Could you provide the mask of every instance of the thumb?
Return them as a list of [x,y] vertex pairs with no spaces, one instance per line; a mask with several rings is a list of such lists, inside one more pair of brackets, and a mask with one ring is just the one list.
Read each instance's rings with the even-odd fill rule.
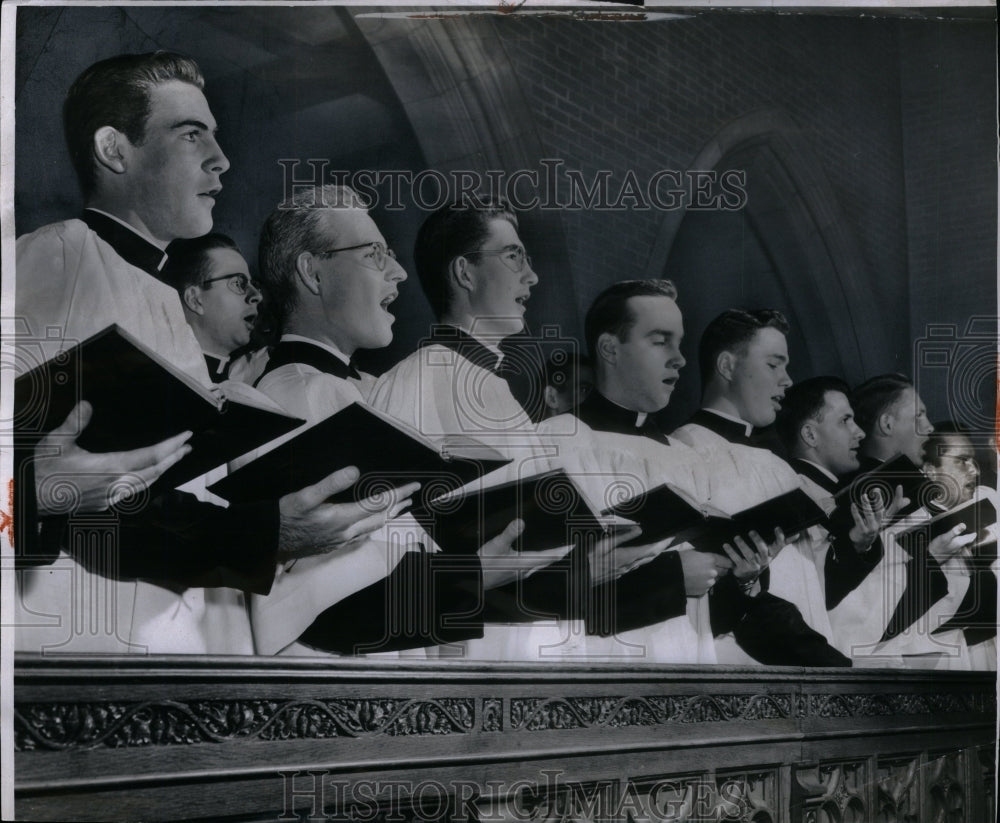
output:
[[523,531],[524,527],[524,522],[518,518],[509,523],[501,533],[481,546],[477,553],[482,558],[492,558],[511,554],[513,544]]
[[59,426],[50,433],[50,435],[64,437],[69,436],[75,439],[89,423],[92,417],[93,411],[92,405],[88,401],[82,400],[75,405],[66,418]]
[[496,539],[508,545],[512,545],[523,532],[525,527],[524,521],[520,519],[516,519],[510,522],[502,533]]

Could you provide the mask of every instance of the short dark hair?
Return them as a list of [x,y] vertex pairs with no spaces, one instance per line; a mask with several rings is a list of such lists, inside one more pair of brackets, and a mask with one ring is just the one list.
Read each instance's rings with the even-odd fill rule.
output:
[[282,328],[295,306],[296,296],[295,285],[297,257],[304,251],[318,251],[335,239],[322,236],[320,217],[327,210],[350,208],[369,209],[369,202],[350,187],[330,183],[308,188],[298,192],[278,205],[266,219],[260,234],[258,253],[259,276],[278,327]]
[[125,134],[131,143],[138,146],[145,138],[145,130],[150,110],[150,92],[153,87],[172,80],[178,80],[204,89],[204,79],[196,61],[166,50],[142,54],[125,54],[97,62],[84,71],[71,86],[63,106],[64,133],[71,160],[85,196],[90,196],[96,187],[97,170],[92,143],[95,132],[103,126],[112,126]]
[[677,291],[672,281],[663,279],[645,279],[620,281],[605,289],[595,298],[587,312],[584,323],[585,342],[591,358],[596,360],[596,352],[597,342],[602,333],[612,333],[620,340],[625,340],[636,321],[635,315],[629,307],[628,302],[632,297],[653,296],[662,296],[677,300]]
[[214,232],[195,238],[173,240],[167,248],[168,259],[162,273],[165,280],[182,294],[186,286],[199,284],[207,275],[209,266],[208,253],[215,249],[230,249],[243,254],[234,240],[225,234]]
[[852,407],[855,413],[855,422],[867,435],[871,435],[876,421],[884,412],[895,404],[906,390],[914,388],[912,382],[902,374],[890,373],[872,377],[854,389],[850,397]]
[[765,328],[773,328],[787,336],[790,330],[789,322],[780,311],[772,309],[744,310],[739,309],[729,309],[720,314],[708,324],[701,337],[698,350],[699,370],[703,392],[707,387],[715,373],[716,362],[720,354],[727,351],[743,356],[758,331]]
[[451,203],[439,209],[426,219],[418,232],[415,244],[414,261],[421,286],[435,316],[439,321],[447,310],[451,299],[448,275],[448,267],[455,258],[479,249],[488,235],[490,221],[497,218],[505,219],[518,229],[517,218],[504,202],[468,198],[460,202]]
[[803,381],[792,386],[786,390],[776,421],[776,431],[787,451],[792,452],[798,440],[799,432],[807,420],[813,419],[822,421],[822,412],[827,392],[840,392],[850,399],[850,389],[847,383],[839,378],[831,376],[818,376]]

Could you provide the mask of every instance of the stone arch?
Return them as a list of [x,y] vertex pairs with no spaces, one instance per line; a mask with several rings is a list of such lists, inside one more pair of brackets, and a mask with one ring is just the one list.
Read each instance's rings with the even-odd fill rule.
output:
[[[837,373],[856,383],[883,358],[888,345],[877,306],[868,289],[872,276],[852,229],[842,211],[832,187],[807,138],[785,112],[773,109],[752,112],[725,125],[703,148],[690,165],[690,170],[721,170],[749,165],[745,216],[772,263],[777,283],[797,326],[810,325],[810,334],[800,339],[807,349],[799,359],[814,368]],[[670,277],[668,267],[673,247],[688,215],[697,213],[682,209],[666,213],[647,264],[647,277]]]

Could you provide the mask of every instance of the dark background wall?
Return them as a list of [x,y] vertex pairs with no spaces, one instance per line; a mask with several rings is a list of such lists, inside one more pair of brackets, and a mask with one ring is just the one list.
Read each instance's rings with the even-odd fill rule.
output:
[[[747,205],[738,212],[644,209],[533,209],[522,214],[522,233],[542,278],[527,312],[533,330],[554,324],[566,335],[579,336],[586,307],[600,288],[625,277],[670,276],[680,287],[692,360],[698,334],[711,317],[730,305],[776,306],[788,312],[796,328],[790,340],[793,377],[836,371],[854,382],[887,369],[924,374],[913,344],[930,323],[950,323],[964,335],[970,317],[996,314],[995,26],[992,20],[715,13],[637,24],[501,16],[438,20],[361,19],[337,9],[108,8],[21,8],[18,15],[16,212],[18,234],[76,212],[81,205],[61,141],[58,110],[71,79],[93,61],[123,51],[175,48],[199,59],[232,168],[216,211],[216,228],[231,233],[253,258],[258,225],[283,192],[282,158],[329,160],[329,169],[540,169],[541,158],[559,159],[588,179],[607,169],[614,193],[630,171],[643,186],[657,170],[741,169],[747,172]],[[431,318],[413,277],[397,303],[396,341],[369,361],[378,371],[413,349]],[[410,203],[402,212],[376,208],[375,218],[412,272],[412,242],[424,213]],[[994,380],[983,372],[982,345],[970,374],[969,414],[992,406]],[[953,414],[947,383],[954,370],[930,370],[926,400],[935,418]],[[693,362],[667,415],[683,419],[698,403]]]

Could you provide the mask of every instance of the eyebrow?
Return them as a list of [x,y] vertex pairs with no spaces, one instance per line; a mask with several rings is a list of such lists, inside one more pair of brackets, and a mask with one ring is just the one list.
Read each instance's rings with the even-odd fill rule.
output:
[[777,353],[772,354],[768,355],[768,359],[775,359],[783,363],[788,361],[788,356]]
[[192,119],[189,119],[172,123],[169,128],[173,130],[189,127],[195,127],[205,131],[208,131],[214,134],[218,132],[218,128],[211,128],[204,122]]

